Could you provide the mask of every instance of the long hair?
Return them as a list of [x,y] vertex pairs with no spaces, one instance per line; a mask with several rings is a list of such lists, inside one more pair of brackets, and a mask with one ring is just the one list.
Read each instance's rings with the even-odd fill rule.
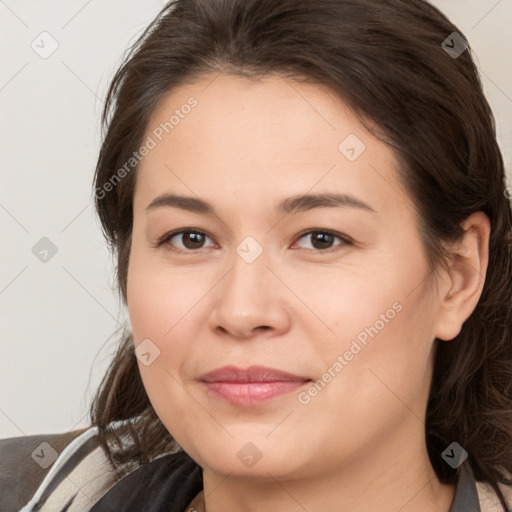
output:
[[[430,460],[439,479],[445,483],[454,482],[457,475],[441,458],[442,451],[454,440],[466,449],[476,479],[491,484],[506,509],[498,483],[512,484],[512,307],[512,211],[506,191],[504,164],[496,138],[494,118],[483,91],[470,47],[460,46],[465,36],[440,12],[424,0],[173,0],[168,3],[125,56],[109,87],[103,114],[104,137],[95,172],[95,202],[105,237],[115,258],[117,283],[125,305],[132,226],[132,204],[137,166],[132,157],[142,143],[150,116],[165,93],[206,73],[223,72],[255,79],[271,72],[290,79],[325,84],[346,101],[371,132],[391,146],[399,162],[399,176],[417,206],[421,235],[432,270],[446,263],[445,243],[456,241],[462,234],[461,223],[475,211],[485,211],[491,222],[490,255],[484,288],[477,306],[453,341],[436,340],[433,375],[426,413],[426,438]],[[114,465],[132,457],[144,462],[172,447],[174,441],[152,408],[140,377],[131,334],[128,330],[121,337],[117,351],[90,408],[91,421],[101,429],[103,446]],[[114,455],[107,442],[117,434],[109,426],[110,422],[138,418],[131,431],[135,448],[128,453]],[[458,56],[446,51],[457,43],[461,51]]]

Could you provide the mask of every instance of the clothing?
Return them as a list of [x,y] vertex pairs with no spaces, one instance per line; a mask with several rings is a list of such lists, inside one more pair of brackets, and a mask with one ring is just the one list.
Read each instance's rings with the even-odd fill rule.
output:
[[[145,464],[131,466],[126,476],[119,476],[110,464],[98,442],[97,427],[91,427],[80,434],[65,448],[49,469],[43,481],[31,499],[19,512],[194,512],[186,508],[203,487],[201,467],[184,452],[180,450],[162,455]],[[449,512],[503,512],[503,508],[490,486],[481,482],[476,482],[467,460],[459,469],[459,475],[454,500]],[[510,510],[512,510],[512,488],[499,485],[509,501]],[[10,512],[14,509],[7,510],[2,507],[2,512]],[[4,441],[0,439],[0,449]]]

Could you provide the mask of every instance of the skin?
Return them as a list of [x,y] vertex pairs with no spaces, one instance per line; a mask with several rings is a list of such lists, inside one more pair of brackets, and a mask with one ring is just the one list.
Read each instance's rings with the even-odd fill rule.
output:
[[[134,197],[134,220],[126,299],[136,347],[147,338],[159,348],[160,355],[147,367],[139,361],[140,373],[151,402],[161,421],[182,447],[203,469],[204,489],[191,504],[192,509],[213,512],[250,511],[291,511],[397,512],[448,511],[454,495],[454,486],[440,484],[430,463],[424,437],[425,410],[432,373],[434,338],[451,341],[474,309],[482,292],[488,259],[489,219],[480,211],[466,220],[464,238],[454,247],[449,269],[432,274],[428,267],[414,203],[399,182],[393,150],[367,132],[345,103],[321,84],[297,83],[271,74],[258,81],[223,74],[207,76],[169,92],[152,114],[146,136],[192,96],[199,102],[140,163]],[[355,338],[397,302],[402,308],[307,404],[301,404],[295,391],[253,407],[232,405],[208,394],[197,378],[210,370],[230,364],[243,368],[253,365],[270,366],[317,381],[350,346]],[[352,207],[322,207],[283,215],[274,210],[280,201],[291,196],[322,192],[351,194],[371,206],[374,212]],[[217,215],[201,214],[170,206],[144,210],[155,198],[164,192],[202,198],[212,204]],[[349,161],[337,147],[350,134],[356,134],[367,148],[355,161]],[[154,244],[168,232],[186,228],[207,234],[199,248],[179,234],[157,248]],[[250,235],[264,250],[254,262],[248,264],[235,250]],[[351,245],[336,237],[324,250],[304,230],[334,231],[354,241]],[[249,442],[261,453],[261,458],[249,468],[236,455]]]

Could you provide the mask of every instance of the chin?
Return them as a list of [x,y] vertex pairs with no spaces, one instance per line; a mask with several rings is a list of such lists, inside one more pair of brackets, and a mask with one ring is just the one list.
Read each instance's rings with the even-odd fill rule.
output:
[[254,436],[237,436],[227,442],[209,446],[207,451],[203,445],[198,451],[183,449],[203,468],[219,474],[228,474],[232,477],[249,477],[268,481],[269,477],[281,478],[293,475],[297,475],[303,471],[307,476],[307,460],[299,461],[297,455],[297,445],[283,446],[282,440],[278,445],[271,443],[262,436],[258,439]]

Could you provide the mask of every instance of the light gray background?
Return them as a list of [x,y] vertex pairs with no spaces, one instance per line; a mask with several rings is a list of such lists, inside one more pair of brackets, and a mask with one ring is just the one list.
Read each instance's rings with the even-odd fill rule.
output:
[[[1,259],[0,272],[0,437],[59,432],[86,426],[88,404],[105,371],[118,337],[111,335],[126,316],[112,290],[113,279],[111,259],[106,249],[92,203],[92,178],[100,140],[99,118],[106,87],[125,50],[165,3],[161,0],[66,0],[0,0],[0,40],[3,61],[0,70],[0,152],[2,176],[0,190]],[[496,116],[498,133],[509,175],[512,167],[512,75],[510,64],[512,5],[511,0],[435,0],[435,4],[461,29],[476,52],[486,93]],[[58,43],[58,49],[47,59],[42,58],[30,47],[33,41],[41,46],[42,31],[47,31]],[[47,263],[40,262],[31,249],[43,237],[48,237],[59,250]],[[51,40],[45,39],[44,47],[48,50]]]

